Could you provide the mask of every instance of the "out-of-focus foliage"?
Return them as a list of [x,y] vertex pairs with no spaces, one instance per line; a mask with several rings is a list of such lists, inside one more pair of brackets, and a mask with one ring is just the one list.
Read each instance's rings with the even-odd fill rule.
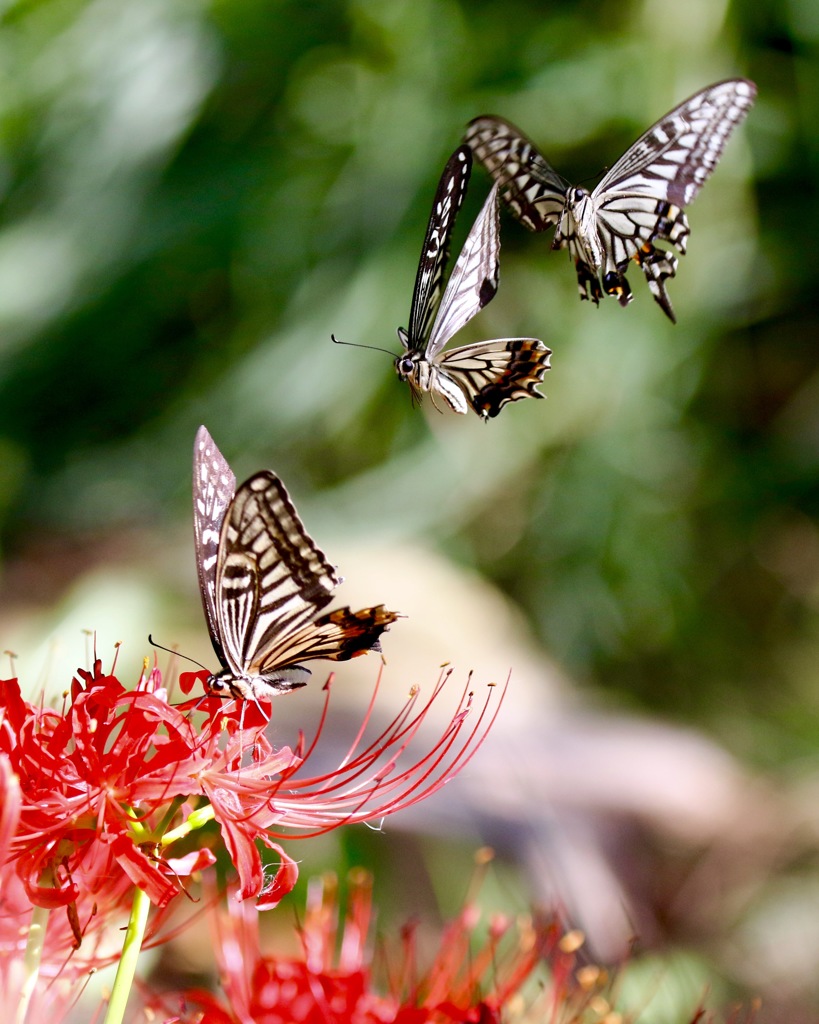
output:
[[[817,738],[795,706],[815,711],[819,565],[819,328],[816,302],[819,16],[809,0],[568,2],[431,0],[32,0],[4,5],[0,34],[0,519],[6,559],[23,558],[34,537],[76,538],[188,516],[190,447],[197,424],[205,421],[240,475],[270,464],[286,479],[315,533],[329,520],[351,524],[365,537],[423,538],[496,581],[526,609],[545,646],[575,673],[626,698],[701,718],[761,759]],[[521,402],[486,426],[414,409],[385,355],[331,345],[330,337],[398,350],[394,327],[406,323],[417,259],[435,183],[468,118],[490,111],[519,122],[569,180],[592,180],[650,123],[694,90],[738,73],[756,80],[760,98],[689,214],[691,244],[669,289],[680,324],[667,323],[634,269],[632,306],[580,304],[568,257],[505,218],[500,295],[460,339],[523,334],[541,336],[554,350],[546,402]],[[461,239],[488,186],[478,170],[458,231]],[[748,711],[766,718],[765,752],[743,732]]]

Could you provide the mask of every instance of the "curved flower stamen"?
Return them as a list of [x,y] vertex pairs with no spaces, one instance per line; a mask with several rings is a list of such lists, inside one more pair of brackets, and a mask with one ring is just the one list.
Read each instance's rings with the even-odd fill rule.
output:
[[[18,800],[7,802],[0,828],[7,835],[2,865],[13,868],[32,904],[45,908],[67,907],[74,914],[81,893],[93,893],[98,900],[122,900],[135,884],[160,908],[184,890],[184,878],[212,862],[215,856],[206,844],[175,857],[172,845],[191,836],[214,819],[240,878],[239,898],[261,897],[261,906],[271,907],[296,884],[297,866],[277,841],[319,835],[347,823],[379,820],[432,794],[453,777],[481,745],[502,701],[505,687],[491,712],[495,690],[491,687],[476,719],[469,679],[442,733],[415,756],[422,728],[452,675],[444,670],[425,701],[416,687],[390,722],[367,741],[382,677],[380,672],[362,722],[337,767],[310,776],[307,763],[318,753],[329,712],[330,680],[316,733],[308,746],[301,731],[295,748],[273,748],[264,733],[268,717],[245,705],[229,708],[214,698],[202,703],[203,725],[196,729],[186,707],[170,705],[158,671],[145,668],[134,690],[128,690],[96,661],[91,671],[80,670],[74,678],[61,712],[24,701],[16,678],[0,684],[0,756],[11,792],[18,786]],[[281,864],[272,878],[265,878],[258,842],[277,853]]]

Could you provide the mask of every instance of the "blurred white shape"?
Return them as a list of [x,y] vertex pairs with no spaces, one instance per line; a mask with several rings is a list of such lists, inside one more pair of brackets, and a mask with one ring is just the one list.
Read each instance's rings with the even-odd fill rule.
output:
[[79,16],[45,48],[32,71],[52,100],[48,132],[95,181],[120,167],[145,161],[176,141],[189,124],[216,77],[219,66],[216,45],[195,8],[189,4],[151,0],[97,0],[84,8]]

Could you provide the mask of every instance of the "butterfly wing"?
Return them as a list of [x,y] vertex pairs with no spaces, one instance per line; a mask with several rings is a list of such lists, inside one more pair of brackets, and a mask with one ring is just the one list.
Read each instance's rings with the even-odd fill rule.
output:
[[656,300],[671,319],[675,319],[663,282],[676,273],[677,258],[654,247],[654,241],[667,241],[684,254],[690,229],[683,207],[693,200],[717,164],[731,131],[744,119],[757,93],[754,83],[740,78],[710,85],[679,105],[644,133],[604,177],[590,197],[594,205],[598,237],[604,253],[603,270],[605,292],[617,295],[625,305],[631,294],[622,276],[629,260],[633,258],[640,264]]
[[442,390],[440,378],[452,380],[478,414],[485,420],[496,416],[507,403],[531,396],[537,398],[545,397],[537,389],[550,365],[551,351],[538,339],[516,338],[487,341],[454,349],[440,360],[438,368],[438,391]]
[[756,85],[747,79],[731,79],[706,87],[684,101],[658,121],[641,136],[603,178],[593,193],[599,203],[607,193],[634,193],[666,201],[681,207],[688,205],[695,197],[718,163],[731,132],[745,118],[756,96]]
[[235,493],[236,479],[229,466],[205,427],[201,426],[197,432],[194,448],[193,491],[195,552],[200,592],[212,645],[223,668],[227,666],[218,620],[216,591],[217,569],[219,554],[219,540],[226,511]]
[[411,351],[424,351],[443,290],[443,280],[448,260],[451,237],[456,217],[465,196],[472,168],[472,154],[468,147],[460,146],[449,159],[439,181],[428,224],[415,281],[407,337],[403,344]]
[[492,189],[469,233],[447,284],[430,334],[425,357],[432,362],[449,340],[493,298],[498,289],[500,243],[498,197],[497,183]]
[[464,140],[495,181],[504,188],[504,200],[517,218],[532,231],[541,232],[558,222],[564,208],[567,184],[554,170],[524,133],[511,123],[499,117],[485,115],[472,120],[468,125]]
[[319,618],[318,613],[331,601],[334,589],[342,581],[305,530],[281,480],[269,470],[255,474],[238,489],[222,526],[217,584],[217,610],[220,634],[231,670],[238,676],[271,675],[277,670],[310,658],[346,659],[377,646],[379,636],[397,616],[380,606],[353,614],[347,608]]
[[277,637],[277,642],[264,652],[264,656],[252,669],[262,675],[269,675],[274,669],[314,659],[343,661],[371,651],[381,651],[379,637],[398,616],[383,605],[378,605],[353,612],[348,606],[326,613],[296,632]]

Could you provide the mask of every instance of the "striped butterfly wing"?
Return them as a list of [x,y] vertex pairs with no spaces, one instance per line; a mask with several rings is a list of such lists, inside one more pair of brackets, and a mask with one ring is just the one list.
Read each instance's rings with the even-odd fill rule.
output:
[[231,670],[238,675],[259,675],[263,663],[268,669],[299,661],[297,655],[285,663],[277,658],[278,653],[289,646],[289,638],[304,629],[332,599],[334,589],[342,581],[307,534],[281,481],[269,470],[254,475],[238,489],[222,525],[217,573],[217,610],[220,633]]
[[592,194],[601,205],[607,193],[636,193],[668,201],[678,206],[688,205],[695,197],[718,163],[731,132],[745,118],[756,96],[756,85],[747,79],[730,79],[707,87],[681,103],[645,132],[603,178]]
[[630,259],[640,264],[655,299],[671,319],[675,320],[664,282],[676,273],[677,257],[654,246],[655,241],[668,242],[684,254],[689,230],[683,206],[693,200],[716,166],[731,131],[743,120],[754,100],[756,88],[750,80],[734,79],[712,85],[690,97],[645,132],[610,170],[591,194],[580,188],[561,187],[561,180],[522,132],[500,118],[482,117],[470,122],[465,139],[496,180],[506,183],[510,208],[531,230],[542,231],[557,223],[553,248],[567,247],[576,263],[580,295],[598,301],[603,292],[617,297],[623,306],[632,299],[625,275]]
[[332,599],[335,587],[343,581],[306,532],[281,480],[269,470],[255,474],[240,487],[224,523],[221,544],[222,556],[218,580],[220,621],[226,648],[236,654],[236,668],[246,675],[269,676],[277,670],[313,659],[345,660],[371,649],[378,649],[378,637],[397,616],[380,606],[355,612],[346,607],[319,617],[319,613]]
[[532,231],[541,232],[556,224],[564,209],[568,185],[554,170],[525,134],[508,121],[496,116],[480,116],[468,124],[464,140],[495,181],[503,188],[503,199],[515,216]]
[[[282,482],[273,472],[263,471],[252,476],[236,490],[221,519],[212,586],[207,582],[214,619],[211,638],[224,671],[218,677],[233,695],[252,699],[302,686],[310,672],[299,663],[314,659],[345,660],[379,647],[379,637],[398,616],[381,605],[353,612],[347,607],[321,615],[342,578],[307,534]],[[194,492],[210,493],[209,472],[220,472],[227,465],[204,427],[197,437],[197,468],[202,471]],[[212,547],[203,548],[197,539],[197,556],[210,555]],[[210,568],[203,574],[200,561],[200,580],[210,580]]]
[[499,280],[500,233],[499,228],[498,186],[494,185],[470,231],[450,276],[431,330],[425,353],[427,360],[434,360],[450,339],[486,305],[492,300],[497,292]]
[[194,448],[193,489],[195,554],[200,591],[211,641],[218,659],[223,668],[228,667],[218,621],[216,586],[220,535],[225,515],[236,490],[236,478],[205,427],[201,426],[197,432]]
[[448,261],[452,233],[457,215],[465,197],[472,167],[472,154],[468,147],[460,146],[450,157],[440,178],[429,219],[414,286],[408,329],[404,343],[410,351],[421,351],[426,349],[431,327],[444,289],[444,277]]
[[280,634],[273,645],[264,651],[264,655],[252,669],[267,677],[273,672],[287,666],[300,666],[301,662],[317,659],[339,661],[344,661],[372,651],[381,651],[379,637],[398,616],[383,605],[377,605],[355,611],[346,606],[324,614],[294,633]]
[[507,403],[530,396],[541,399],[545,396],[536,389],[550,366],[551,351],[539,339],[523,338],[487,341],[457,348],[446,354],[440,361],[440,374],[453,379],[476,413],[484,419],[495,417]]
[[675,317],[663,282],[676,273],[677,257],[655,248],[654,241],[667,241],[684,255],[690,230],[683,208],[694,199],[719,162],[730,133],[746,116],[756,96],[755,84],[745,79],[733,79],[714,84],[694,94],[648,129],[610,170],[592,193],[598,235],[605,253],[604,288],[608,294],[618,294],[623,305],[631,298],[623,277],[628,261],[633,258],[643,269],[653,296],[673,322]]

